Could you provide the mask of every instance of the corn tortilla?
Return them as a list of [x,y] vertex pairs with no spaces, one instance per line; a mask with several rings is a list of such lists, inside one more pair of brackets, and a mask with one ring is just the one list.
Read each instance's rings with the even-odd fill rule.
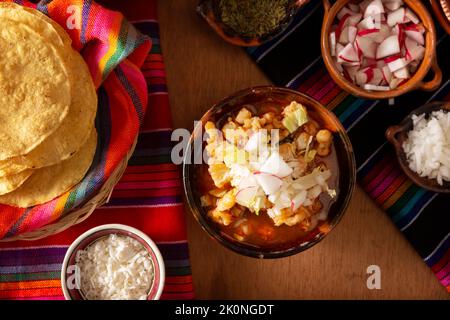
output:
[[88,67],[78,52],[72,49],[70,37],[62,27],[41,12],[12,3],[0,3],[0,19],[5,19],[26,24],[31,27],[45,38],[59,50],[64,59],[73,78],[71,82],[72,100],[68,114],[59,128],[28,154],[0,161],[0,177],[17,173],[30,168],[34,169],[52,165],[64,160],[75,154],[88,139],[95,118],[97,107],[97,100],[96,91]]
[[97,142],[97,134],[94,127],[89,138],[85,145],[72,157],[55,165],[38,169],[17,189],[7,194],[0,196],[0,203],[18,207],[25,208],[40,204],[45,203],[55,198],[68,191],[82,180],[90,167],[96,150]]
[[10,175],[30,168],[34,169],[52,165],[69,158],[75,154],[84,144],[87,140],[94,124],[97,108],[97,97],[95,88],[87,66],[83,59],[78,52],[72,50],[70,62],[70,67],[76,75],[72,82],[72,90],[75,94],[72,97],[72,102],[69,108],[69,112],[59,128],[39,145],[29,153],[25,155],[5,160],[0,160],[0,176]]
[[21,186],[32,174],[34,170],[26,170],[16,174],[0,178],[0,195],[3,195],[11,192],[15,190]]
[[26,154],[35,148],[59,127],[67,115],[71,101],[71,91],[68,71],[62,58],[54,47],[47,44],[45,39],[24,23],[15,23],[10,20],[0,19],[0,78],[0,138],[0,160],[4,160],[12,157]]

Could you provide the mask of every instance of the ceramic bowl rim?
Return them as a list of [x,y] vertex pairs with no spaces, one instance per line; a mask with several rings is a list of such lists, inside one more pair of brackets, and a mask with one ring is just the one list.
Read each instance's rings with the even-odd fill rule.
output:
[[[112,223],[114,224],[105,224],[89,229],[76,238],[69,247],[64,257],[61,272],[61,284],[64,296],[66,300],[72,300],[70,293],[67,287],[66,272],[68,265],[70,259],[82,241],[92,235],[100,231],[111,230],[112,235],[114,230],[124,231],[133,234],[144,241],[151,248],[157,260],[152,262],[159,265],[159,276],[158,290],[152,300],[159,300],[163,290],[165,282],[165,264],[163,258],[159,249],[153,240],[147,235],[138,229],[124,224]],[[98,239],[94,239],[91,243],[95,242]]]

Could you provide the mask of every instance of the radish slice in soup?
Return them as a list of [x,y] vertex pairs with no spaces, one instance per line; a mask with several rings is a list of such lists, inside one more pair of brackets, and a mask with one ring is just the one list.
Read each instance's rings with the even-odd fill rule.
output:
[[254,174],[254,176],[259,185],[261,186],[267,196],[274,193],[278,191],[281,187],[283,182],[281,178],[274,175],[260,172]]
[[271,155],[264,163],[259,170],[263,173],[267,173],[275,175],[282,178],[288,176],[292,174],[293,170],[283,159],[277,152],[273,152]]

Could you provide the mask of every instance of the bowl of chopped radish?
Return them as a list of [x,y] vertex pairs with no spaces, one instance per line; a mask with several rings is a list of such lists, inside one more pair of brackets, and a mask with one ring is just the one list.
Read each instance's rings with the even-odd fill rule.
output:
[[[430,91],[436,89],[442,81],[442,73],[437,63],[436,54],[436,31],[432,18],[421,1],[413,0],[367,0],[361,1],[339,0],[331,7],[329,0],[324,0],[325,14],[322,29],[321,48],[326,67],[334,81],[344,90],[356,96],[371,99],[384,99],[396,97],[416,89]],[[423,79],[430,73],[433,73],[432,79],[427,81]]]

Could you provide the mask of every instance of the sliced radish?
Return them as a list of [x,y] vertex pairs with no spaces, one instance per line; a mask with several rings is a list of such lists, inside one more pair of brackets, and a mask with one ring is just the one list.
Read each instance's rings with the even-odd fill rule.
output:
[[423,46],[425,44],[425,40],[424,36],[421,32],[413,30],[406,30],[404,31],[406,35],[406,36],[410,38],[416,42],[417,43]]
[[397,88],[407,81],[420,65],[425,53],[425,38],[424,34],[426,30],[416,14],[410,7],[405,6],[403,0],[366,0],[357,2],[353,0],[340,10],[337,16],[338,25],[333,25],[330,34],[330,48],[337,70],[352,82],[367,90],[383,91]]
[[344,48],[344,46],[340,43],[336,43],[336,56],[338,57],[341,53]]
[[281,188],[282,184],[282,179],[274,175],[260,172],[256,172],[258,173],[254,173],[254,176],[259,185],[261,186],[264,191],[265,194],[268,195],[272,194],[276,192]]
[[238,204],[248,207],[251,205],[255,198],[257,194],[258,190],[258,186],[249,186],[251,187],[246,187],[238,190],[235,197]]
[[337,27],[336,30],[336,36],[339,37],[342,31],[347,25],[347,20],[350,16],[350,14],[346,14],[339,22]]
[[365,58],[365,56],[362,60],[361,67],[364,68],[369,67],[376,68],[378,67],[377,64],[378,61],[375,59],[369,58]]
[[349,26],[348,29],[348,38],[349,42],[354,42],[356,38],[357,32],[357,28],[353,26]]
[[373,0],[373,1],[369,3],[364,11],[364,17],[373,16],[381,14],[385,12],[383,4],[381,0]]
[[361,12],[365,12],[366,9],[371,2],[373,0],[363,0],[363,1],[359,3],[359,5]]
[[247,142],[244,148],[244,150],[251,153],[257,151],[263,144],[267,139],[267,133],[261,130],[252,135]]
[[381,70],[382,70],[384,82],[385,80],[386,84],[389,84],[391,81],[393,76],[391,71],[390,70],[388,66],[384,66]]
[[348,5],[349,9],[356,13],[359,13],[360,9],[361,8],[357,5],[353,3],[349,3]]
[[344,45],[350,42],[349,39],[349,26],[347,26],[343,28],[342,32],[340,32],[340,35],[338,41]]
[[392,55],[400,53],[400,47],[399,38],[397,35],[393,35],[388,37],[382,42],[381,42],[377,49],[376,57],[377,59],[381,59]]
[[424,57],[425,49],[424,47],[418,44],[413,40],[409,38],[406,38],[405,43],[406,52],[405,56],[407,61],[421,60]]
[[408,30],[415,31],[422,33],[422,34],[425,33],[425,27],[420,23],[416,24],[408,24],[404,25],[404,30]]
[[410,70],[410,72],[414,73],[415,72],[416,72],[420,64],[420,62],[418,61],[412,61],[409,66]]
[[399,34],[403,32],[401,25],[402,26],[401,24],[396,24],[393,28],[392,26],[391,33],[393,35],[401,35]]
[[408,19],[415,24],[418,24],[420,21],[417,16],[410,8],[406,8],[405,14]]
[[358,72],[359,68],[359,66],[349,66],[344,68],[344,71],[348,77],[349,80],[353,82],[355,81],[356,73]]
[[401,81],[401,80],[395,77],[392,77],[391,82],[390,80],[389,87],[392,89],[396,89]]
[[305,190],[303,190],[293,198],[291,202],[291,209],[294,213],[306,200],[307,196],[307,191]]
[[377,91],[389,91],[390,89],[390,87],[388,86],[383,86],[370,84],[366,84],[362,87],[366,90]]
[[374,68],[370,67],[368,67],[359,71],[355,74],[355,80],[357,84],[361,86],[370,82],[374,77]]
[[336,15],[339,20],[340,20],[346,15],[350,15],[350,16],[355,14],[355,12],[354,12],[348,8],[347,7],[343,7],[337,14],[338,15]]
[[360,61],[359,56],[357,51],[352,43],[348,43],[340,53],[338,57],[338,62],[359,62]]
[[357,24],[358,30],[372,29],[376,29],[375,25],[375,21],[373,17],[372,16],[368,16],[370,17],[365,18],[362,20]]
[[386,66],[386,62],[385,64],[384,60],[376,60],[376,67],[381,69]]
[[383,74],[381,70],[382,69],[377,68],[373,68],[373,78],[368,82],[369,84],[380,85],[383,81]]
[[354,26],[356,26],[360,21],[362,17],[362,14],[360,13],[356,13],[347,18],[347,25]]
[[273,152],[270,156],[264,163],[261,167],[260,170],[262,173],[266,173],[274,175],[280,177],[284,177],[288,176],[292,174],[293,170],[283,159],[279,154],[278,152]]
[[337,62],[336,60],[334,63],[334,64],[337,70],[342,73],[343,71],[344,73],[344,69],[342,64]]
[[390,62],[387,64],[388,68],[392,74],[393,73],[396,72],[396,71],[404,68],[408,65],[408,61],[407,60],[403,58],[400,58]]
[[387,20],[387,24],[391,27],[393,27],[397,24],[404,23],[405,18],[406,14],[406,11],[404,7],[402,7],[394,11],[388,13]]
[[401,54],[398,54],[394,55],[387,57],[384,59],[382,60],[386,63],[384,64],[387,64],[398,59],[402,58],[402,55]]
[[379,33],[373,36],[373,40],[378,43],[380,43],[384,41],[384,39],[391,35],[391,28],[386,24],[381,24]]
[[394,11],[401,7],[403,5],[403,1],[401,0],[384,0],[383,2],[385,7],[389,10],[392,11]]
[[410,78],[410,74],[408,68],[404,67],[404,68],[398,70],[394,72],[394,76],[398,78],[399,79],[408,79]]
[[335,32],[331,32],[330,35],[330,40],[329,38],[330,43],[330,47],[331,53],[332,56],[336,56],[336,34]]
[[380,32],[380,29],[373,28],[371,29],[363,29],[359,31],[358,31],[357,35],[361,37],[374,36],[372,35],[376,34]]

